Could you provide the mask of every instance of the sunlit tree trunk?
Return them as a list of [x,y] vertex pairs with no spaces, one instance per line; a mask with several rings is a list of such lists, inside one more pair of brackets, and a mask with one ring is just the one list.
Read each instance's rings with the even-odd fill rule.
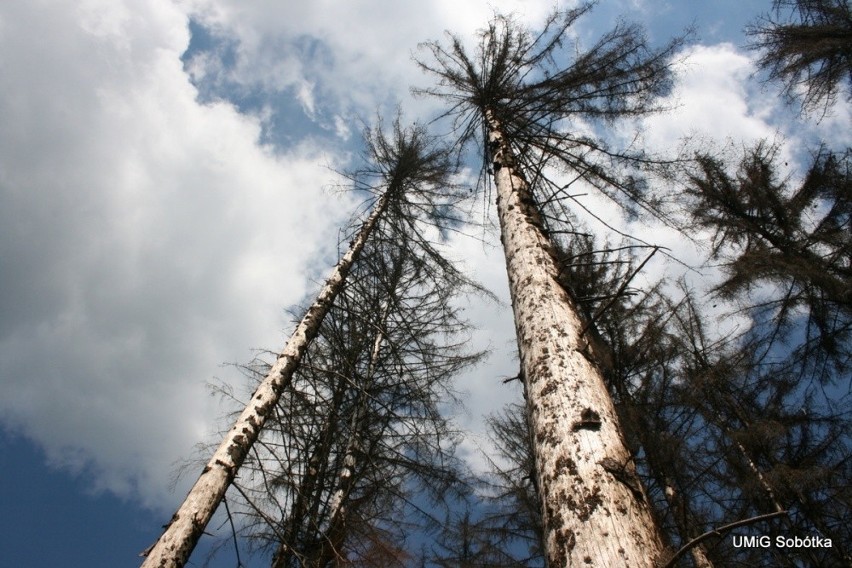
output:
[[146,553],[142,568],[178,568],[185,564],[206,526],[216,510],[281,395],[298,366],[308,346],[317,333],[320,325],[342,287],[353,263],[359,255],[378,220],[386,209],[391,194],[396,188],[391,187],[380,198],[347,252],[340,260],[323,288],[295,330],[273,366],[252,396],[251,400],[228,433],[204,469],[182,504],[172,518],[159,540]]
[[342,471],[340,472],[337,485],[330,499],[329,527],[332,533],[340,532],[337,528],[345,524],[346,510],[346,504],[358,466],[358,454],[363,453],[362,442],[363,429],[366,425],[370,392],[373,382],[375,370],[385,338],[384,329],[387,325],[387,321],[390,310],[390,301],[385,301],[382,310],[380,321],[382,326],[376,333],[364,382],[360,387],[356,410],[353,414],[349,430],[351,436],[347,442]]
[[[307,527],[316,527],[319,522],[320,495],[326,489],[323,487],[326,470],[329,466],[329,459],[336,437],[339,433],[338,416],[329,414],[324,421],[316,446],[312,450],[303,475],[295,491],[295,495],[289,515],[285,522],[280,541],[272,560],[271,568],[283,568],[304,564],[305,553],[302,540],[305,536],[303,531]],[[345,395],[346,385],[337,384],[332,399],[332,408],[339,408]]]
[[662,552],[662,542],[621,432],[614,407],[595,359],[594,349],[581,334],[584,327],[576,303],[557,281],[558,271],[550,243],[522,172],[515,168],[511,149],[492,113],[486,109],[485,116],[497,194],[497,205],[508,275],[531,428],[535,444],[535,459],[542,510],[547,563],[549,567],[580,566],[609,566],[654,567]]
[[[322,532],[322,539],[316,549],[308,552],[295,549],[290,540],[296,542],[298,525],[307,522],[318,527],[323,521],[319,516],[319,500],[322,487],[317,493],[317,475],[312,476],[310,491],[300,491],[295,505],[290,531],[286,534],[292,538],[282,540],[273,558],[272,568],[284,568],[298,562],[305,566],[321,568],[329,565],[336,560],[342,559],[342,546],[346,538],[346,503],[359,465],[357,455],[361,448],[361,437],[368,408],[370,389],[380,350],[385,339],[384,330],[390,310],[390,301],[385,301],[381,312],[380,323],[374,338],[364,382],[359,387],[358,401],[350,419],[342,468],[330,496],[327,515],[328,521]],[[341,393],[353,379],[349,377],[342,377],[337,387]],[[342,401],[337,399],[332,407],[334,416],[339,413]],[[324,443],[324,461],[329,459],[330,443]],[[306,511],[308,500],[314,500],[311,512]],[[316,472],[320,464],[315,464],[308,470]],[[339,435],[335,428],[334,436]]]

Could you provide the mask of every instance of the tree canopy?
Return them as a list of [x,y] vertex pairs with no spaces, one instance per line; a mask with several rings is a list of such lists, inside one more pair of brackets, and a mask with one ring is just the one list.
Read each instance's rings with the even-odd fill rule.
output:
[[813,111],[822,107],[824,113],[828,111],[839,95],[852,96],[852,9],[848,0],[774,0],[774,13],[758,20],[746,32],[754,39],[749,47],[760,52],[760,64],[769,74],[769,79],[780,81],[789,100],[800,100],[804,111]]

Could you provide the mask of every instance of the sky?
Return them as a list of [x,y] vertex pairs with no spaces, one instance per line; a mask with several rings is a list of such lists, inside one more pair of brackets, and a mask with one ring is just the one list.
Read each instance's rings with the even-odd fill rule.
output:
[[[471,40],[493,11],[513,12],[534,27],[555,3],[524,0],[398,2],[383,0],[294,2],[261,0],[15,0],[0,3],[0,438],[0,566],[137,566],[139,552],[152,543],[196,476],[174,477],[179,464],[199,457],[195,446],[215,440],[224,410],[208,385],[220,381],[242,389],[246,380],[232,365],[249,361],[257,349],[280,350],[291,322],[287,310],[310,297],[336,260],[339,229],[359,204],[335,171],[357,162],[360,129],[378,114],[389,116],[400,106],[409,120],[429,121],[439,110],[439,102],[411,96],[409,87],[430,84],[412,60],[419,42],[441,38],[446,29]],[[818,124],[804,125],[793,119],[774,87],[762,85],[741,29],[770,6],[768,0],[673,2],[661,0],[604,0],[577,31],[579,42],[591,41],[621,16],[647,25],[650,41],[661,44],[691,25],[696,32],[682,53],[670,112],[647,119],[647,145],[670,149],[689,133],[723,145],[783,137],[792,158],[817,139],[841,139],[849,121],[848,105]],[[453,236],[452,249],[470,274],[504,299],[501,306],[472,298],[467,315],[479,329],[473,343],[494,351],[486,363],[458,380],[467,405],[457,420],[473,432],[461,449],[475,463],[482,445],[482,416],[519,395],[499,380],[517,373],[504,270],[493,232],[478,240]],[[676,235],[656,230],[657,241],[687,259],[696,256]],[[662,276],[671,268],[657,263],[650,278]],[[212,565],[233,565],[222,555]],[[204,549],[192,562],[201,565]]]

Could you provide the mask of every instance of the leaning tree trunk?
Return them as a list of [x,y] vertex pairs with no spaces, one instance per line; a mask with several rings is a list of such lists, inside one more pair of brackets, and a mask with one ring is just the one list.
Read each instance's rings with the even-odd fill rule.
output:
[[[687,511],[684,500],[680,493],[675,489],[674,484],[669,478],[665,477],[664,482],[664,492],[667,504],[675,517],[675,521],[680,540],[684,545],[692,541],[694,536],[690,534]],[[697,543],[688,550],[690,554],[695,568],[715,568],[711,560],[707,557],[706,550],[703,544]]]
[[[360,447],[359,435],[368,399],[367,392],[372,381],[379,352],[385,337],[382,330],[386,324],[391,304],[387,300],[382,310],[381,323],[372,347],[364,384],[360,385],[356,404],[350,419],[349,435],[338,481],[332,489],[329,501],[328,523],[318,539],[317,550],[297,550],[291,541],[285,538],[279,545],[273,557],[272,568],[284,568],[296,561],[305,566],[314,567],[327,566],[336,559],[341,557],[339,552],[346,537],[345,529],[346,503],[356,471],[357,462],[356,451]],[[307,516],[302,510],[305,506],[295,505],[293,515],[294,521],[287,534],[295,536],[298,524],[303,522]],[[312,491],[299,491],[296,502],[303,503],[309,499],[318,500],[320,495]],[[332,415],[337,415],[340,411],[342,401],[336,398],[332,406],[325,410]],[[349,378],[339,378],[339,384],[335,387],[342,392],[353,381]],[[316,527],[324,525],[316,512],[308,518],[309,522]],[[323,451],[327,460],[331,445],[324,442],[326,447]],[[316,486],[317,480],[313,479],[312,487]],[[320,469],[318,464],[313,470]]]
[[[284,568],[295,565],[305,545],[305,538],[310,539],[310,533],[305,534],[304,528],[318,526],[319,497],[323,489],[323,482],[335,438],[339,433],[337,416],[329,412],[322,426],[317,445],[310,450],[311,454],[307,461],[304,473],[300,481],[293,489],[294,496],[288,517],[284,523],[279,543],[272,560],[271,568]],[[345,395],[345,385],[338,384],[333,392],[331,408],[339,408]]]
[[557,282],[558,271],[552,252],[553,248],[522,172],[515,167],[512,150],[493,114],[487,109],[488,147],[492,156],[501,234],[505,254],[532,435],[542,514],[547,565],[552,568],[571,566],[626,566],[652,568],[661,555],[663,545],[620,429],[614,407],[597,364],[593,346],[582,336],[583,323],[575,300]]
[[385,339],[384,329],[386,329],[390,308],[390,300],[386,300],[382,309],[380,324],[371,351],[363,383],[359,387],[358,400],[350,422],[349,435],[343,460],[343,467],[338,477],[338,481],[329,500],[329,520],[327,532],[329,536],[317,566],[330,566],[332,561],[341,557],[340,552],[347,536],[346,529],[346,520],[349,512],[348,502],[357,472],[364,465],[359,463],[358,456],[362,451],[362,438],[368,414],[371,395],[369,394],[374,382],[374,377],[381,349]]
[[378,201],[345,255],[340,260],[323,288],[293,333],[278,358],[252,396],[250,401],[222,442],[156,543],[142,555],[147,557],[141,568],[178,568],[184,565],[256,440],[266,420],[277,403],[284,388],[288,385],[308,346],[317,333],[321,323],[346,280],[347,274],[363,248],[371,232],[386,209],[394,188],[388,188]]

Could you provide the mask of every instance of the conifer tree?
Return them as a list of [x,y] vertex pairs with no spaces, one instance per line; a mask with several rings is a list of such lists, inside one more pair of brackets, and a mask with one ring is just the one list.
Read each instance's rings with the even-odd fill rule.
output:
[[693,174],[686,192],[692,199],[690,210],[694,229],[709,229],[713,235],[711,259],[724,262],[726,277],[714,290],[723,299],[739,301],[757,323],[750,341],[769,358],[781,363],[776,353],[779,345],[785,345],[785,362],[804,380],[830,381],[847,375],[852,359],[852,155],[849,150],[839,153],[821,149],[815,154],[802,182],[795,187],[777,173],[779,167],[776,147],[761,144],[748,151],[733,175],[720,160],[707,156],[698,156],[699,170]]
[[436,505],[451,501],[461,487],[459,467],[452,453],[455,434],[437,407],[453,402],[450,378],[479,357],[464,350],[466,328],[452,302],[466,283],[413,253],[415,247],[382,222],[351,273],[351,278],[324,322],[290,388],[282,396],[273,419],[268,424],[237,485],[252,526],[249,533],[255,541],[275,549],[272,565],[278,568],[294,566],[330,566],[344,561],[369,566],[367,552],[377,540],[403,544],[405,532],[422,522],[427,526],[438,521],[435,514],[414,506],[416,487],[421,499],[432,498]]
[[586,326],[573,293],[558,281],[558,269],[547,219],[549,208],[570,199],[565,184],[547,178],[547,166],[558,166],[563,172],[636,211],[656,209],[637,166],[655,163],[640,151],[611,149],[599,136],[587,134],[619,118],[641,116],[657,110],[653,100],[669,87],[669,64],[676,43],[657,51],[649,49],[639,28],[620,23],[589,49],[563,49],[572,25],[592,7],[588,5],[549,17],[540,33],[533,33],[509,18],[498,16],[481,32],[477,53],[469,56],[461,39],[450,34],[446,45],[434,41],[424,46],[432,57],[419,63],[438,80],[438,86],[417,91],[442,98],[450,107],[446,114],[454,118],[460,146],[476,140],[483,151],[483,163],[494,179],[498,215],[507,267],[530,424],[535,442],[535,458],[547,562],[552,566],[655,566],[663,548],[646,496],[623,481],[635,478],[635,470],[600,369],[599,355],[585,334]]
[[698,410],[711,438],[701,447],[711,450],[717,465],[704,486],[714,487],[714,500],[725,513],[719,523],[759,514],[785,510],[785,515],[771,521],[773,534],[810,534],[832,539],[831,550],[815,549],[794,554],[725,549],[723,556],[747,556],[750,565],[797,565],[816,566],[849,563],[847,524],[840,521],[852,507],[842,480],[848,478],[850,458],[848,378],[852,354],[852,220],[850,152],[831,152],[823,148],[814,154],[802,181],[795,183],[780,176],[777,148],[762,143],[747,151],[734,173],[720,160],[700,155],[698,171],[692,175],[686,192],[692,199],[690,211],[694,229],[709,230],[712,235],[711,261],[721,261],[725,277],[714,290],[717,297],[732,302],[751,323],[745,331],[720,343],[708,341],[707,324],[695,308],[681,320],[687,389],[682,392],[684,403]]
[[[642,292],[630,290],[614,297],[608,290],[622,290],[635,269],[621,246],[617,258],[605,246],[596,251],[590,239],[574,238],[571,246],[559,255],[587,313],[595,314],[594,324],[609,350],[612,364],[605,376],[640,474],[665,532],[666,544],[679,552],[666,566],[807,566],[842,565],[849,560],[847,524],[840,521],[852,507],[843,480],[849,476],[849,402],[834,388],[822,388],[819,381],[801,381],[794,365],[768,361],[760,344],[767,337],[748,333],[717,337],[695,296],[683,286],[677,303],[667,298],[659,285]],[[831,548],[754,550],[732,547],[729,529],[734,524],[739,533],[776,536],[811,535],[832,540]]]
[[[458,196],[453,194],[450,178],[454,171],[454,163],[448,150],[441,146],[420,127],[403,128],[397,119],[391,136],[367,135],[367,165],[357,178],[363,183],[358,189],[368,190],[373,198],[372,211],[354,237],[324,286],[297,326],[290,339],[217,449],[158,541],[142,555],[147,556],[142,566],[146,568],[178,567],[183,566],[237,474],[267,420],[272,414],[282,394],[288,387],[309,345],[316,335],[333,302],[345,285],[348,274],[380,220],[387,216],[394,216],[398,225],[407,229],[406,237],[426,242],[419,233],[423,229],[417,225],[417,219],[443,224],[453,222],[446,213]],[[428,243],[421,251],[432,256],[436,262],[447,264]]]
[[480,523],[482,529],[509,560],[505,565],[535,567],[544,565],[543,529],[541,522],[540,502],[536,485],[533,443],[524,407],[520,404],[511,403],[505,407],[489,416],[487,422],[490,438],[497,455],[489,460],[491,470],[485,481],[486,501],[486,512]]
[[775,0],[773,15],[763,17],[746,30],[753,39],[749,47],[760,52],[760,65],[769,72],[769,79],[781,81],[790,100],[801,100],[803,110],[808,111],[820,108],[827,113],[839,94],[846,92],[847,99],[852,93],[852,9],[848,0]]

